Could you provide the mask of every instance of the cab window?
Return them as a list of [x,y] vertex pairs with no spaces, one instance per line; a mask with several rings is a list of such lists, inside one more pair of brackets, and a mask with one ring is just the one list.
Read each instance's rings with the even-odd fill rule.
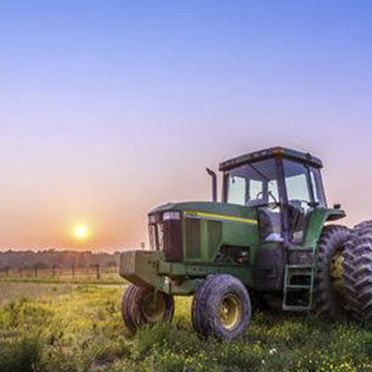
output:
[[299,164],[294,163],[294,164],[289,165],[285,168],[286,172],[285,183],[287,191],[288,202],[294,201],[309,202],[311,201],[307,177],[307,169],[303,166]]
[[311,202],[315,202],[320,206],[325,207],[326,203],[322,181],[320,171],[318,168],[311,167],[307,167],[303,164],[287,160],[283,161],[284,167],[285,183],[288,201],[291,204],[300,203],[304,206],[309,204]]
[[259,180],[254,179],[250,179],[249,184],[249,195],[248,202],[249,200],[262,199],[263,197],[263,182]]
[[229,191],[227,201],[227,203],[242,205],[245,205],[246,195],[246,189],[247,189],[246,185],[247,183],[245,178],[241,176],[236,175],[229,177],[228,189]]
[[323,185],[320,170],[316,168],[310,168],[310,176],[312,185],[314,192],[314,201],[318,203],[318,205],[322,207],[326,207],[327,206]]
[[251,164],[247,164],[232,170],[227,175],[228,178],[226,200],[229,203],[250,206],[254,206],[273,203],[276,204],[279,200],[279,194],[275,159],[266,159],[268,160],[259,161]]
[[290,224],[290,229],[289,236],[291,241],[295,244],[301,244],[305,237],[306,228],[308,221],[308,217],[311,212],[313,207],[312,203],[311,183],[309,175],[309,167],[299,163],[286,160],[283,162],[284,168],[285,184],[288,201],[288,216]]

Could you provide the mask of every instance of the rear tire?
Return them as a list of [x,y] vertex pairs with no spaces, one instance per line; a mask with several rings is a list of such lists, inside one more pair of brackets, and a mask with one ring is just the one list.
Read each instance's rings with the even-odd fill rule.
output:
[[361,308],[357,297],[357,292],[355,288],[355,281],[354,277],[355,265],[355,248],[357,244],[357,233],[352,229],[346,242],[345,247],[343,254],[344,283],[345,309],[350,316],[358,318],[359,317]]
[[126,326],[133,334],[136,330],[136,329],[145,324],[154,324],[164,322],[171,322],[174,312],[174,297],[162,292],[157,292],[152,288],[131,284],[124,293],[121,307],[123,319]]
[[353,269],[354,267],[352,282],[353,293],[351,291],[350,299],[354,305],[354,314],[365,320],[372,320],[372,221],[365,221],[355,226],[353,232],[354,256]]
[[232,340],[242,335],[250,322],[251,316],[251,304],[248,292],[244,285],[236,278],[230,275],[225,274],[209,276],[199,287],[195,293],[193,301],[192,312],[192,316],[194,328],[201,336],[206,337],[212,335],[217,338],[223,340]]
[[342,296],[336,288],[336,284],[332,277],[332,270],[333,262],[337,256],[342,260],[342,255],[344,251],[347,239],[348,239],[350,232],[346,227],[338,225],[329,225],[324,227],[323,231],[318,244],[318,268],[315,280],[314,302],[315,312],[319,315],[323,315],[332,317],[338,315],[342,311],[344,306]]

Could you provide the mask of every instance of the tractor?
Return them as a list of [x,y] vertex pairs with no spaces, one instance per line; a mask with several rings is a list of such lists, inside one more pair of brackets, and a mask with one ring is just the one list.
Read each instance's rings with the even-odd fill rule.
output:
[[125,326],[134,333],[140,325],[171,321],[175,305],[174,296],[193,296],[191,314],[193,328],[202,337],[212,336],[224,340],[234,340],[245,331],[255,310],[261,307],[295,313],[312,313],[333,318],[345,312],[372,319],[372,221],[363,222],[353,229],[334,223],[346,216],[339,204],[328,208],[321,175],[322,161],[311,154],[281,147],[276,147],[240,156],[221,163],[219,169],[222,173],[222,200],[217,202],[217,174],[207,168],[212,181],[212,202],[169,203],[153,209],[148,215],[150,249],[124,251],[120,257],[120,275],[131,283],[124,292],[121,309]]

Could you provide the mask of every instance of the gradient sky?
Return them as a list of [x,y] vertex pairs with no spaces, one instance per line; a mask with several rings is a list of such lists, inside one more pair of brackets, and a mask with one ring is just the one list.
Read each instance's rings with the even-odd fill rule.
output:
[[372,1],[226,1],[186,0],[182,1],[100,0],[23,1],[3,0],[0,6],[0,249],[51,248],[71,247],[70,229],[76,222],[84,221],[93,227],[94,239],[81,248],[108,249],[138,246],[147,234],[146,214],[150,208],[167,201],[209,199],[209,180],[204,171],[205,166],[216,168],[219,161],[250,151],[279,144],[309,151],[322,158],[325,164],[325,180],[329,203],[340,202],[349,214],[347,223],[352,224],[372,215]]

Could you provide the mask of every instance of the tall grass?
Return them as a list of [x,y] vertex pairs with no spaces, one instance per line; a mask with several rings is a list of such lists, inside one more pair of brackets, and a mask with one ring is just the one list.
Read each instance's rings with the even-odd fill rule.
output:
[[276,371],[280,370],[297,371],[372,371],[372,326],[346,322],[328,322],[317,319],[260,313],[255,316],[249,329],[241,340],[230,343],[199,339],[191,327],[189,318],[190,300],[186,298],[177,298],[176,303],[177,308],[173,324],[142,328],[135,336],[131,336],[123,326],[119,309],[122,287],[70,286],[68,291],[48,293],[36,299],[31,297],[12,301],[0,307],[0,371]]

